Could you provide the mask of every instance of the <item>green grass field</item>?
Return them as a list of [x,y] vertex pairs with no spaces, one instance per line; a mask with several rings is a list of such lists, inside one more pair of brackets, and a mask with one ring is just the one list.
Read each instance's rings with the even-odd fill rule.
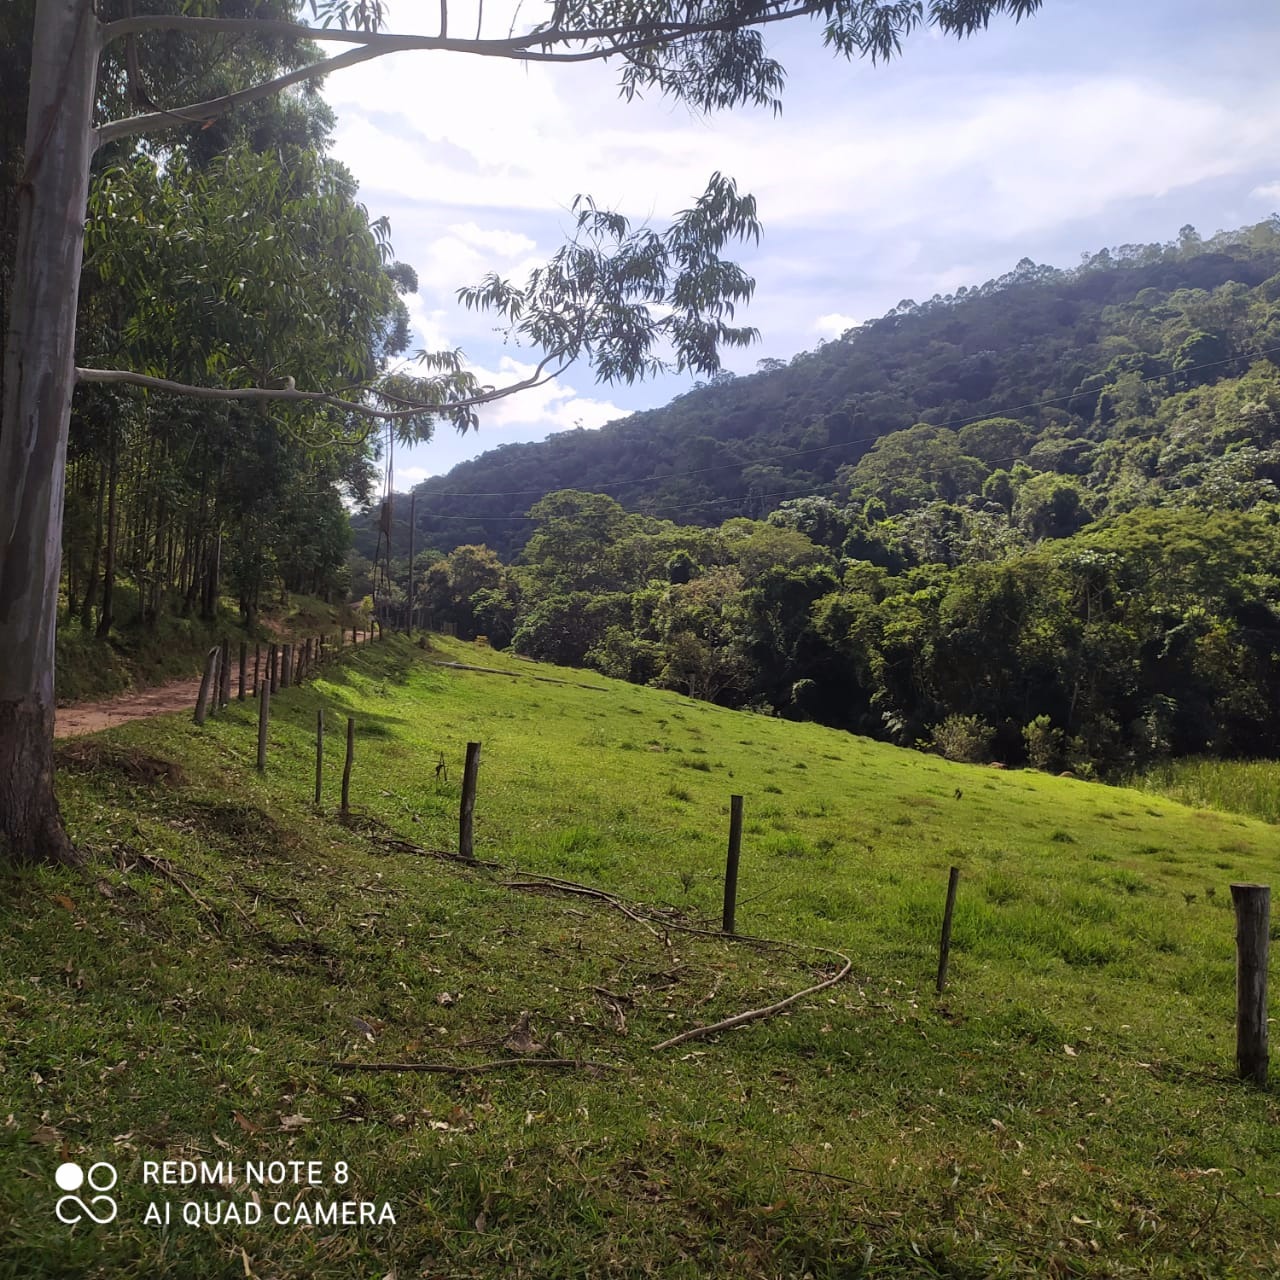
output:
[[1280,824],[1280,762],[1267,760],[1238,761],[1199,758],[1167,762],[1151,769],[1135,781],[1135,786],[1163,794],[1187,804],[1257,817],[1272,824]]
[[[1273,1276],[1280,1271],[1280,1111],[1274,1095],[1234,1080],[1234,880],[1274,880],[1280,829],[1238,814],[1193,809],[1152,793],[948,762],[808,725],[757,717],[443,640],[428,654],[398,638],[366,650],[274,701],[269,771],[254,772],[256,712],[244,704],[198,730],[184,717],[134,724],[62,749],[61,803],[90,864],[87,876],[40,871],[4,882],[0,908],[0,1277],[436,1277]],[[524,888],[533,873],[593,885],[683,924],[717,925],[730,795],[745,800],[738,929],[803,945],[796,951],[762,948],[634,919],[600,899]],[[109,1225],[59,1223],[54,1170],[64,1160],[117,1166],[119,1217]],[[854,960],[852,977],[763,1022],[655,1053],[674,1033],[777,1000],[834,973],[833,957],[806,947],[836,948]],[[476,853],[502,867],[471,869],[415,851],[455,849],[462,758],[466,741],[482,741]],[[458,1075],[334,1069],[333,1062],[475,1064],[528,1054],[585,1064]],[[340,1199],[391,1205],[395,1225],[300,1225],[291,1206]],[[144,1161],[232,1161],[231,1187],[145,1185]],[[932,994],[948,866],[962,868],[947,993]],[[245,1186],[245,1161],[321,1161],[319,1185]],[[345,716],[357,718],[351,825],[336,816]],[[327,713],[325,804],[312,806],[316,708]],[[245,1215],[255,1193],[262,1223],[185,1226],[180,1212]],[[440,659],[499,667],[513,676],[449,670]],[[170,1206],[170,1224],[145,1221],[151,1203]],[[511,1034],[527,1011],[533,1047]]]

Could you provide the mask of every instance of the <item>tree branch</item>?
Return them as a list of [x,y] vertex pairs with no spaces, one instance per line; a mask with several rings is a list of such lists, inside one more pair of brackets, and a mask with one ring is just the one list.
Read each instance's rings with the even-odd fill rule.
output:
[[119,138],[134,136],[170,127],[177,123],[206,123],[236,106],[271,96],[296,83],[324,76],[331,72],[380,56],[381,50],[358,48],[324,61],[295,70],[257,85],[213,99],[171,110],[162,110],[104,124],[94,131],[95,150]]
[[[100,31],[104,46],[128,35],[165,30],[191,35],[244,34],[355,44],[385,53],[418,50],[440,50],[496,56],[518,54],[526,50],[590,40],[613,40],[640,35],[645,44],[665,43],[691,35],[755,26],[820,12],[824,0],[776,0],[774,5],[738,22],[719,17],[701,22],[655,22],[646,29],[628,25],[574,28],[556,27],[535,28],[523,35],[496,39],[449,39],[444,32],[434,37],[329,27],[312,27],[284,20],[245,18],[210,18],[160,14],[149,14],[123,18],[104,25]],[[595,51],[594,56],[606,56],[612,49]]]
[[765,1007],[741,1013],[712,1024],[696,1027],[653,1046],[654,1053],[694,1039],[704,1038],[725,1030],[777,1014],[802,999],[837,984],[849,974],[853,966],[853,961],[839,952],[831,952],[845,961],[843,968],[834,976]]
[[563,371],[564,365],[549,373],[542,372],[553,357],[546,357],[528,378],[501,388],[488,390],[478,395],[435,403],[413,403],[373,387],[368,389],[402,407],[394,409],[382,409],[322,392],[300,391],[290,387],[270,388],[219,388],[188,384],[125,370],[75,369],[77,382],[87,384],[130,385],[193,398],[228,401],[307,403],[327,406],[371,418],[386,420],[402,420],[425,414],[447,414],[455,410],[480,406],[543,385]]
[[520,1057],[510,1059],[469,1064],[447,1064],[416,1062],[309,1061],[298,1065],[319,1067],[338,1072],[349,1071],[406,1073],[415,1072],[463,1076],[523,1069],[583,1069],[593,1072],[616,1069],[616,1064],[580,1059]]

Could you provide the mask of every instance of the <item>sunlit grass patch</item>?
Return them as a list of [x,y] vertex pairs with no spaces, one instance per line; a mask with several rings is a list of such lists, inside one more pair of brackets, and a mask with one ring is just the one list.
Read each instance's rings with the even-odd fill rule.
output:
[[[475,655],[454,641],[427,655],[391,639],[275,700],[267,774],[254,770],[255,709],[240,706],[198,731],[186,716],[120,728],[60,780],[68,821],[91,857],[91,875],[24,875],[0,897],[0,1277],[164,1277],[416,1275],[641,1276],[1189,1276],[1278,1274],[1280,1129],[1270,1097],[1233,1080],[1234,934],[1228,880],[1269,878],[1280,856],[1280,832],[1258,822],[1066,778],[996,775],[803,724],[730,713],[657,692],[487,654],[484,664],[566,680],[557,686],[428,666]],[[133,1226],[67,1233],[51,1215],[49,1169],[65,1151],[73,1158],[178,1158],[194,1152],[349,1159],[362,1195],[389,1197],[402,1213],[396,1231],[220,1230],[167,1235],[137,1227],[138,1187],[127,1193]],[[737,929],[849,954],[854,974],[774,1018],[660,1055],[651,1047],[677,1030],[769,1003],[834,971],[832,956],[735,944],[636,921],[597,899],[517,886],[543,874],[643,902],[714,935],[719,923],[731,793],[745,796]],[[525,1012],[539,1053],[607,1063],[601,1071],[498,1073],[472,1078],[330,1071],[323,1062],[475,1062],[497,1057]],[[467,741],[481,741],[476,852],[504,869],[468,869],[413,850],[456,849],[462,760]],[[946,995],[932,993],[949,866],[961,868]],[[347,713],[357,720],[351,825],[336,816]],[[327,711],[323,803],[312,806],[315,709]]]

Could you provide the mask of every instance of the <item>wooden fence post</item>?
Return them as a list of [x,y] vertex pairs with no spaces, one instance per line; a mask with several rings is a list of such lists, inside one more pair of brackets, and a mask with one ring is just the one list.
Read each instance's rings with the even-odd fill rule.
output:
[[195,708],[194,719],[196,725],[203,725],[205,721],[208,710],[210,691],[215,679],[216,666],[221,651],[215,646],[208,653]]
[[1260,1086],[1266,1086],[1268,1072],[1267,982],[1268,972],[1270,887],[1262,884],[1234,883],[1230,885],[1235,912],[1237,956],[1237,1067],[1239,1076]]
[[731,805],[729,838],[724,888],[722,923],[722,932],[731,935],[735,933],[736,897],[743,818],[743,796],[731,795]]
[[940,952],[936,983],[936,994],[941,995],[944,991],[949,961],[953,913],[960,873],[959,868],[952,866],[950,869],[940,944]]
[[261,682],[259,688],[259,712],[257,754],[257,769],[260,773],[266,771],[267,742],[269,719],[269,707],[271,688],[271,681],[265,678]]
[[474,859],[473,831],[473,821],[481,744],[477,742],[467,742],[460,809],[459,836],[459,854],[465,858]]
[[293,671],[293,643],[285,643],[282,648],[281,677],[280,683],[282,688],[287,689],[291,687]]
[[321,805],[322,787],[324,727],[324,713],[322,708],[317,708],[316,741],[315,797],[314,802],[317,807]]
[[261,644],[255,641],[254,664],[254,672],[252,693],[255,698],[258,694],[260,679],[261,653]]
[[230,647],[229,637],[224,636],[221,642],[220,655],[219,706],[224,707],[229,705],[230,699],[231,675]]
[[246,676],[247,654],[247,642],[243,640],[239,643],[238,702],[246,700]]
[[277,692],[279,687],[279,645],[273,642],[268,645],[268,681],[272,693]]
[[346,751],[341,791],[341,815],[344,820],[349,816],[349,792],[354,753],[354,743],[355,721],[354,717],[347,717],[347,728]]

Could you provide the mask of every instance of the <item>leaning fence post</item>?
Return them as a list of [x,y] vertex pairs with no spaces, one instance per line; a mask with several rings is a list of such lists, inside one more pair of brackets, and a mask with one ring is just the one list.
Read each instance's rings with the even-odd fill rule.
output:
[[210,690],[215,678],[216,665],[219,659],[220,651],[215,645],[208,653],[195,708],[194,719],[196,725],[204,725],[208,709]]
[[346,751],[341,791],[341,815],[344,820],[349,816],[349,790],[354,754],[354,743],[355,721],[354,717],[348,717],[347,724]]
[[481,744],[477,742],[467,742],[460,810],[459,839],[459,852],[462,857],[474,860],[473,831],[473,819]]
[[259,712],[257,754],[257,769],[260,773],[266,771],[267,742],[269,719],[269,706],[271,687],[271,680],[263,678],[259,687]]
[[940,952],[936,983],[936,991],[939,996],[943,993],[946,981],[950,949],[953,913],[960,873],[959,868],[952,866],[950,870],[940,944]]
[[1268,972],[1270,888],[1261,884],[1233,883],[1231,889],[1236,919],[1237,971],[1237,1067],[1239,1076],[1263,1087],[1267,1082],[1268,1068],[1267,980]]
[[228,705],[230,700],[231,671],[229,638],[224,636],[221,642],[220,651],[219,706],[224,707]]
[[318,807],[321,803],[323,763],[324,721],[323,707],[319,707],[317,711],[316,736],[315,798],[314,802]]
[[731,795],[731,804],[729,838],[724,888],[722,923],[722,932],[731,935],[735,933],[736,897],[743,818],[743,796]]

